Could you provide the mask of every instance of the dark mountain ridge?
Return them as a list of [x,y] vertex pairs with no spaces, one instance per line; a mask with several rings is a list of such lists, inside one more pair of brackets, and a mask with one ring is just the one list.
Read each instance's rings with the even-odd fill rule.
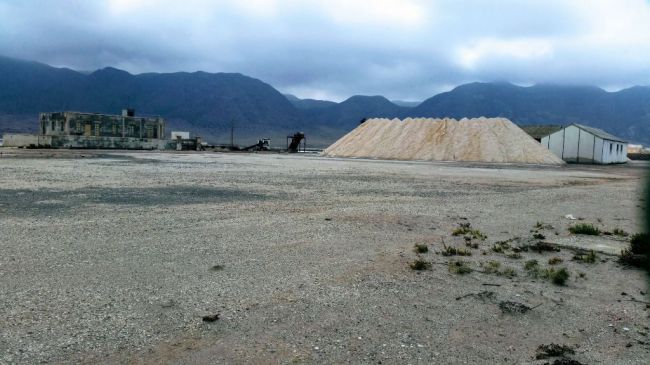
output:
[[236,142],[244,144],[262,137],[270,137],[282,145],[285,136],[299,130],[306,132],[312,145],[326,145],[356,127],[361,119],[372,117],[396,118],[415,117],[505,117],[520,125],[559,124],[580,123],[604,129],[611,133],[635,142],[650,144],[650,87],[638,86],[611,93],[593,86],[569,86],[546,84],[524,87],[502,82],[465,84],[425,100],[417,106],[397,105],[382,96],[354,96],[340,103],[283,95],[271,86],[259,80],[237,73],[178,72],[174,73],[147,73],[135,75],[110,67],[87,73],[53,67],[40,63],[0,57],[0,132],[36,131],[38,112],[68,110],[115,114],[125,107],[134,107],[138,115],[161,115],[168,120],[168,131],[174,129],[189,130],[215,143],[229,140],[231,126],[235,128]]

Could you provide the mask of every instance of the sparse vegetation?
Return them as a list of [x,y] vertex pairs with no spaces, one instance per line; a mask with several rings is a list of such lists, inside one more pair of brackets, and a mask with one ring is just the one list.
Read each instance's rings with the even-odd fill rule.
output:
[[465,274],[471,273],[473,271],[472,269],[467,262],[458,260],[454,261],[452,261],[448,263],[448,268],[449,272],[462,275]]
[[506,267],[501,270],[501,263],[497,261],[489,261],[479,264],[484,270],[485,273],[491,274],[495,274],[499,276],[513,277],[517,275],[516,270],[510,267]]
[[538,221],[535,226],[536,229],[541,230],[550,230],[554,228],[552,225],[546,223],[540,222]]
[[631,236],[630,243],[630,247],[633,253],[638,254],[643,254],[645,255],[650,254],[650,234],[646,233],[638,233]]
[[650,267],[650,234],[644,233],[639,233],[631,236],[630,247],[621,251],[619,258],[619,262],[623,264],[638,267]]
[[496,261],[488,261],[480,264],[480,266],[484,269],[486,273],[494,273],[499,271],[501,264],[500,262]]
[[544,271],[544,277],[550,280],[557,285],[564,285],[568,279],[570,275],[566,268],[561,268],[556,270],[555,268],[549,268]]
[[596,251],[591,250],[589,251],[579,251],[575,253],[572,259],[575,261],[583,263],[595,263],[598,258],[598,257],[595,252]]
[[540,241],[528,247],[530,248],[530,249],[539,253],[546,252],[559,252],[560,248],[556,245],[551,243]]
[[522,314],[527,312],[534,308],[532,308],[524,304],[516,302],[510,301],[503,301],[498,303],[498,307],[500,308],[503,313],[518,314]]
[[414,251],[417,253],[427,253],[429,250],[427,245],[425,244],[415,244],[414,247]]
[[617,236],[625,237],[629,236],[629,233],[621,229],[617,228],[615,228],[612,233]]
[[598,235],[600,234],[600,230],[596,227],[595,228],[592,224],[586,223],[580,223],[573,226],[569,227],[569,232],[573,234],[590,235]]
[[530,260],[525,263],[524,268],[530,276],[537,278],[542,278],[547,279],[551,281],[557,285],[564,285],[568,279],[570,275],[566,268],[550,268],[542,269],[539,265],[538,260]]
[[547,238],[546,237],[546,236],[538,232],[537,232],[533,234],[533,238],[542,240]]
[[563,262],[563,259],[559,257],[555,256],[556,257],[553,257],[548,260],[548,264],[551,265],[556,265]]
[[563,357],[569,354],[575,354],[575,352],[570,346],[551,343],[552,344],[546,345],[540,345],[537,349],[535,358],[539,360],[543,359],[547,359],[551,357]]
[[443,244],[443,251],[440,253],[444,256],[456,256],[454,255],[463,256],[471,256],[472,254],[470,250],[463,248],[458,248],[451,246],[447,246]]
[[473,242],[471,237],[465,236],[465,245],[470,248],[474,249],[478,249],[479,248],[479,244],[476,242],[474,240]]
[[525,270],[529,271],[536,270],[538,269],[539,265],[537,260],[527,260],[524,266]]
[[507,254],[506,257],[513,259],[520,259],[522,257],[521,253],[515,251]]
[[463,235],[471,239],[486,240],[487,236],[480,231],[481,230],[471,228],[471,223],[461,223],[452,233],[453,236],[458,236]]
[[422,259],[416,259],[415,261],[410,264],[410,268],[417,271],[430,270],[431,268],[431,263]]
[[511,246],[508,241],[499,241],[495,243],[494,243],[491,249],[492,249],[493,252],[499,253],[503,253],[506,251],[511,249]]

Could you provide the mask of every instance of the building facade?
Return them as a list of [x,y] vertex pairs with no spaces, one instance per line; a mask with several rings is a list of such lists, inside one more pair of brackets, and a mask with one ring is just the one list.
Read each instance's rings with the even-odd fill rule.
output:
[[589,163],[602,164],[623,163],[627,162],[627,151],[628,143],[622,139],[612,135],[600,129],[590,127],[578,124],[572,124],[542,138],[541,139],[541,144],[546,147],[563,160],[572,163]]
[[163,139],[165,132],[165,122],[163,118],[157,117],[136,117],[132,109],[128,109],[123,111],[122,115],[110,115],[89,113],[73,112],[65,112],[43,113],[39,114],[40,128],[40,134],[44,136],[68,136],[91,137],[131,138],[148,139]]

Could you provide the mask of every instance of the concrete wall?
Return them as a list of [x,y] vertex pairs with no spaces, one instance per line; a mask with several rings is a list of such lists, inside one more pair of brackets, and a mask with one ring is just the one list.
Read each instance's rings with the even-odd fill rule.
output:
[[129,117],[113,115],[72,112],[58,112],[54,113],[41,113],[39,118],[40,120],[40,134],[44,135],[61,136],[108,137],[136,138],[159,139],[164,138],[164,131],[165,123],[163,118],[137,117]]
[[52,141],[52,136],[44,136],[28,134],[3,134],[3,146],[6,147],[34,147],[32,148],[43,147],[47,148],[51,147]]
[[54,148],[87,149],[118,149],[153,150],[176,149],[177,141],[158,139],[125,138],[105,137],[65,136],[46,136],[23,134],[4,134],[4,146],[9,147]]

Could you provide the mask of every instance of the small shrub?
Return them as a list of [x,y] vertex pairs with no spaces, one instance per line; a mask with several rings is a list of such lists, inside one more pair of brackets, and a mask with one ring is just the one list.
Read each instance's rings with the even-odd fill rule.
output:
[[462,275],[465,274],[471,273],[473,271],[467,262],[462,261],[458,260],[459,261],[452,261],[448,263],[448,268],[449,272]]
[[497,261],[488,261],[480,264],[480,266],[483,268],[485,273],[491,274],[495,274],[499,276],[513,277],[517,276],[516,271],[512,268],[508,267],[501,269],[501,263]]
[[569,228],[570,233],[574,234],[591,235],[598,235],[600,234],[600,230],[592,225],[593,224],[585,223],[580,223],[570,227]]
[[580,273],[578,274],[580,278],[584,278],[586,277],[586,273],[582,272],[578,272]]
[[469,223],[460,223],[459,226],[452,231],[452,235],[455,236],[463,235],[467,233],[471,230],[471,224]]
[[498,241],[492,246],[491,250],[497,253],[503,253],[508,250],[511,249],[511,246],[508,241]]
[[484,269],[486,273],[497,273],[501,267],[501,263],[497,261],[489,261],[487,262],[481,263],[480,266]]
[[505,276],[511,278],[517,276],[517,273],[515,269],[510,267],[507,267],[503,269],[504,270],[498,272],[497,275],[501,276]]
[[650,234],[646,233],[638,233],[631,236],[630,243],[630,247],[631,251],[635,254],[646,255],[650,254]]
[[443,244],[443,251],[440,253],[444,256],[456,256],[454,255],[463,256],[471,256],[472,252],[464,248],[458,248],[451,246],[447,246]]
[[461,223],[452,233],[453,236],[457,236],[464,235],[468,238],[473,239],[484,240],[488,237],[479,230],[471,228],[471,223]]
[[541,222],[538,221],[535,226],[536,229],[546,230],[550,230],[553,229],[553,226],[549,224]]
[[650,267],[650,264],[647,255],[636,254],[629,248],[622,250],[619,256],[619,262],[624,265],[632,266],[637,267],[642,267],[646,266]]
[[563,358],[567,355],[572,355],[576,353],[570,346],[551,343],[552,344],[546,345],[540,345],[537,349],[535,358],[538,360],[547,359],[554,357],[558,357]]
[[425,244],[415,244],[414,247],[414,251],[417,253],[427,253],[429,250],[427,245]]
[[530,248],[530,249],[539,253],[546,252],[561,252],[560,248],[556,245],[548,242],[540,241],[528,247]]
[[548,260],[548,264],[551,265],[556,265],[563,262],[563,259],[559,257],[555,256],[556,257],[553,257]]
[[470,238],[466,236],[465,239],[465,243],[466,247],[472,248],[473,249],[477,249],[479,248],[479,244],[477,242],[473,242]]
[[505,255],[509,258],[514,259],[519,259],[523,256],[518,252],[512,252]]
[[431,263],[421,259],[417,259],[409,265],[411,269],[418,271],[428,270],[431,269]]
[[533,238],[542,240],[547,238],[546,237],[546,236],[538,232],[534,234],[533,233]]
[[565,268],[561,268],[557,270],[553,268],[547,268],[544,273],[544,277],[550,280],[555,284],[558,285],[565,285],[566,282],[570,275],[569,274],[568,270]]
[[525,270],[529,271],[536,270],[537,270],[539,266],[538,261],[533,259],[533,260],[527,260],[524,266]]
[[621,229],[617,228],[615,228],[612,233],[615,235],[623,237],[625,237],[629,236],[629,233]]
[[591,250],[587,252],[583,251],[579,251],[575,253],[572,259],[575,261],[585,263],[594,263],[597,261],[598,257],[595,251]]

